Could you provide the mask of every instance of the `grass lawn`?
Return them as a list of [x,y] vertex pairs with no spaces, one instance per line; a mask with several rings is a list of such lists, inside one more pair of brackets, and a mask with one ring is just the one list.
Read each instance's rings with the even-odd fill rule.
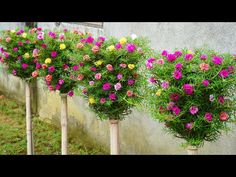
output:
[[[24,155],[27,153],[26,146],[26,136],[25,113],[25,106],[19,103],[12,99],[7,98],[0,93],[0,155]],[[35,151],[36,155],[61,155],[61,134],[59,129],[55,126],[51,124],[45,122],[41,120],[37,117],[33,117],[33,132]],[[73,138],[69,138],[69,154],[108,154],[101,147],[87,146],[77,139]]]

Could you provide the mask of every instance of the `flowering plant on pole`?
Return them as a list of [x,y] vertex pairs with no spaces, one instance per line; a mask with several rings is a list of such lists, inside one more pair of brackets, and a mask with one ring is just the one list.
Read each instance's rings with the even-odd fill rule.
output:
[[[124,37],[119,40],[115,38],[111,38],[107,40],[103,37],[99,37],[95,40],[91,35],[82,39],[77,45],[77,50],[76,63],[81,67],[73,73],[79,81],[79,92],[88,102],[91,109],[97,114],[100,119],[105,120],[109,119],[112,125],[123,119],[125,115],[129,114],[135,102],[140,100],[139,91],[139,82],[140,78],[139,71],[139,64],[146,56],[146,52],[148,49],[147,44],[147,40],[143,38],[137,38],[133,35],[133,39],[130,37]],[[118,153],[116,148],[114,153]]]
[[153,118],[165,123],[168,131],[177,137],[185,139],[188,145],[199,147],[203,145],[205,141],[216,141],[223,131],[228,129],[228,123],[232,122],[236,118],[232,115],[235,113],[235,97],[232,92],[236,84],[236,72],[235,67],[236,61],[233,55],[227,54],[221,54],[212,50],[202,49],[196,49],[192,51],[185,49],[171,53],[165,50],[160,54],[156,54],[154,58],[149,58],[146,62],[146,68],[145,73],[147,80],[144,82],[148,85],[145,89],[146,93],[146,100],[147,106],[150,111]]
[[30,84],[33,78],[36,78],[38,75],[39,64],[38,64],[36,44],[40,43],[40,41],[36,41],[37,33],[42,33],[42,28],[34,28],[30,29],[26,28],[27,29],[8,30],[2,31],[2,35],[0,39],[1,51],[0,61],[7,65],[7,71],[27,82],[25,83],[26,96],[26,109],[27,141],[27,154],[33,154],[33,145],[32,126],[31,113],[30,90]]

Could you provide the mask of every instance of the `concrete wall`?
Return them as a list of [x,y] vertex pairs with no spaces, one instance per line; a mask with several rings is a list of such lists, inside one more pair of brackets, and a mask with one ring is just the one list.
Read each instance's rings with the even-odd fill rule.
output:
[[[83,31],[91,31],[95,36],[102,35],[109,36],[113,35],[119,37],[133,33],[149,37],[153,48],[158,49],[165,49],[172,50],[176,48],[201,46],[205,44],[212,48],[222,51],[236,53],[236,23],[109,23],[105,22],[102,29],[73,24],[62,23],[59,28],[77,28]],[[121,153],[124,154],[186,154],[185,150],[179,146],[182,141],[171,136],[165,133],[161,124],[151,119],[146,113],[133,110],[133,113],[129,115],[126,119],[120,123]],[[87,137],[90,141],[98,143],[108,149],[109,145],[109,131],[108,122],[97,120],[95,114],[88,109],[88,104],[81,98],[78,97],[68,98],[70,130],[72,134],[80,137]],[[58,93],[49,93],[40,79],[37,83],[38,100],[37,103],[39,115],[43,118],[48,118],[58,124],[60,117],[60,98]],[[236,154],[236,131],[232,131],[228,135],[224,134],[216,143],[206,143],[204,147],[198,151],[202,154]],[[8,75],[4,71],[0,71],[0,91],[3,90],[9,93],[16,94],[18,98],[23,98],[24,90],[20,89],[15,90],[11,87],[23,88],[15,85],[23,83],[18,80]],[[56,27],[54,22],[50,23],[39,23],[38,26],[51,29]]]

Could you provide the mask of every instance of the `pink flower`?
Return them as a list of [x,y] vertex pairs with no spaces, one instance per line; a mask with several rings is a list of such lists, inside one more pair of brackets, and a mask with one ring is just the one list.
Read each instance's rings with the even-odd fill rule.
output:
[[61,87],[58,83],[55,87],[55,90],[60,90],[60,86]]
[[205,63],[201,63],[199,66],[201,70],[205,71],[209,70],[209,65]]
[[191,60],[193,58],[193,54],[186,54],[184,58],[186,59],[184,60]]
[[104,42],[105,41],[105,37],[100,36],[99,38],[98,36],[98,40],[101,42]]
[[30,44],[30,40],[26,40],[26,43],[29,44]]
[[85,65],[83,64],[85,63],[81,62],[80,61],[79,66],[83,67]]
[[21,60],[22,58],[22,56],[18,56],[17,59],[17,60]]
[[70,67],[66,64],[64,64],[63,67],[64,70],[66,70]]
[[164,64],[164,60],[163,59],[159,59],[158,61],[157,59],[157,64],[162,65]]
[[191,130],[193,127],[193,122],[189,122],[191,123],[186,123],[185,126],[186,129]]
[[157,81],[154,77],[150,77],[148,81],[150,82],[148,83],[156,84],[157,82]]
[[175,106],[172,108],[172,111],[175,115],[179,115],[181,111],[181,109],[179,107]]
[[152,69],[153,68],[153,64],[150,62],[146,62],[146,68],[148,69]]
[[198,111],[198,107],[196,106],[191,106],[189,110],[192,115],[196,114]]
[[212,115],[212,114],[207,112],[204,117],[207,121],[212,121],[213,116]]
[[65,39],[65,35],[64,34],[60,34],[59,37],[60,40],[64,40]]
[[201,61],[202,60],[206,60],[207,59],[207,55],[204,54],[200,56]]
[[168,81],[164,81],[161,83],[161,87],[165,89],[167,89],[169,86],[169,82]]
[[16,48],[15,46],[13,49],[14,52],[17,52],[18,50],[17,46]]
[[139,54],[143,54],[143,52],[142,48],[139,47],[137,50]]
[[213,63],[217,65],[221,65],[223,61],[223,58],[216,56],[214,56],[212,60]]
[[219,96],[218,98],[218,102],[222,104],[226,101],[225,100],[223,96]]
[[177,80],[181,79],[182,78],[182,74],[181,71],[177,70],[176,69],[173,73],[173,77]]
[[204,86],[208,86],[209,85],[209,81],[207,80],[203,80],[202,83]]
[[45,49],[46,49],[47,45],[46,44],[42,44],[41,47]]
[[91,50],[93,50],[91,51],[95,54],[98,53],[100,49],[99,46],[95,45],[94,45]]
[[235,70],[235,66],[229,66],[228,69],[229,74],[233,74]]
[[79,66],[77,65],[75,65],[71,68],[75,71],[77,71],[79,68]]
[[9,37],[8,38],[7,36],[6,41],[8,44],[11,40],[11,38]]
[[18,44],[18,46],[23,46],[23,42],[19,41]]
[[29,66],[28,65],[27,63],[23,63],[22,66],[23,69],[25,69]]
[[8,54],[10,53],[4,52],[3,55],[7,58],[9,58],[10,55]]
[[39,56],[39,50],[38,49],[34,49],[33,51],[33,55],[31,55],[35,58]]
[[117,79],[120,80],[122,79],[123,75],[119,73],[117,76]]
[[92,86],[94,85],[94,81],[89,81],[89,85]]
[[167,110],[172,110],[175,104],[174,102],[169,102],[167,106]]
[[178,101],[179,99],[179,95],[176,93],[171,93],[170,95],[170,99],[173,101]]
[[49,91],[53,91],[53,86],[51,85],[48,86]]
[[120,90],[122,87],[121,83],[118,83],[114,85],[114,87],[116,91]]
[[97,73],[96,75],[95,73],[95,78],[96,80],[100,80],[102,75],[101,73]]
[[94,39],[92,36],[88,36],[90,37],[87,37],[86,42],[89,43],[93,43]]
[[106,65],[107,70],[109,71],[113,71],[113,66],[111,64],[107,64],[109,65]]
[[227,70],[226,69],[222,69],[219,74],[220,77],[225,78],[229,76],[229,74]]
[[188,84],[184,84],[183,87],[185,93],[190,95],[193,94],[194,90],[194,87],[192,85]]
[[17,72],[14,68],[13,70],[12,73],[15,77],[17,73]]
[[209,95],[209,101],[212,102],[214,101],[214,95],[210,94],[212,95]]
[[175,51],[174,55],[177,57],[180,57],[182,54],[182,52],[180,51]]
[[133,44],[126,44],[126,50],[130,53],[134,52],[134,51],[136,48],[137,47]]
[[58,85],[62,85],[64,82],[64,80],[60,79],[58,83],[60,84]]
[[97,42],[96,41],[95,46],[101,47],[102,43],[103,42]]
[[115,45],[115,48],[118,50],[122,48],[122,45],[119,43]]
[[69,91],[68,94],[68,96],[73,97],[74,96],[74,92],[73,91]]
[[49,33],[48,31],[48,35],[52,38],[55,39],[56,37],[56,33],[50,31]]
[[85,87],[82,91],[82,92],[85,96],[88,92],[86,88]]
[[107,101],[106,100],[105,98],[101,98],[100,101],[101,104],[103,104]]
[[163,50],[161,55],[163,56],[167,56],[168,54],[167,50]]
[[220,120],[223,121],[227,121],[229,119],[229,115],[225,112],[221,112],[220,115]]
[[114,93],[110,93],[109,96],[110,100],[115,101],[116,99],[116,94]]
[[130,85],[130,86],[134,84],[135,82],[135,80],[129,79],[128,81],[128,85]]
[[83,80],[84,76],[83,74],[79,74],[77,77],[77,78],[79,81]]
[[103,89],[104,91],[112,89],[111,88],[111,87],[110,83],[106,83],[103,85]]
[[38,34],[37,39],[40,40],[44,40],[44,35],[42,34]]
[[167,57],[167,61],[171,62],[175,60],[176,60],[176,55],[174,54],[168,54]]
[[96,67],[91,67],[90,70],[94,72],[97,70]]
[[55,71],[55,67],[53,66],[52,66],[48,67],[48,69],[49,73],[53,73]]
[[122,68],[126,68],[127,66],[127,64],[123,63],[121,63],[120,66]]
[[133,91],[129,90],[128,90],[126,94],[127,94],[128,97],[132,97],[133,95]]
[[156,59],[154,58],[150,58],[145,62],[148,63],[152,63],[156,61]]
[[182,68],[183,64],[181,63],[177,63],[175,66],[176,69],[179,70]]
[[51,53],[51,57],[54,58],[57,56],[57,52],[56,51],[52,51]]

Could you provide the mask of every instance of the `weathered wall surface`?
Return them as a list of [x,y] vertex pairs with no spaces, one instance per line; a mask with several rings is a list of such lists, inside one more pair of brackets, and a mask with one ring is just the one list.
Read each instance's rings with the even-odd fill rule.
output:
[[[210,47],[223,52],[227,52],[236,53],[236,23],[104,23],[103,29],[96,28],[73,24],[62,23],[59,28],[76,28],[85,31],[89,31],[97,36],[102,35],[109,36],[113,35],[119,37],[133,33],[149,37],[153,48],[158,49],[163,49],[174,50],[175,48],[190,47],[198,47],[206,44]],[[179,145],[181,141],[162,131],[163,126],[159,123],[149,118],[148,114],[134,110],[126,119],[120,123],[121,153],[124,154],[185,154],[186,152]],[[97,120],[95,114],[89,111],[87,102],[78,97],[68,98],[70,130],[73,134],[79,137],[84,136],[88,136],[91,140],[109,148],[109,131],[108,122]],[[44,85],[42,80],[37,81],[38,103],[38,113],[43,118],[49,118],[58,123],[60,118],[60,97],[58,93],[54,93],[48,92]],[[236,154],[236,131],[232,131],[228,135],[224,134],[219,141],[212,143],[206,143],[204,147],[198,151],[202,154]],[[19,98],[23,98],[24,94],[23,83],[12,76],[8,76],[2,69],[0,72],[0,89]],[[51,29],[56,28],[55,23],[39,23],[38,26]]]

